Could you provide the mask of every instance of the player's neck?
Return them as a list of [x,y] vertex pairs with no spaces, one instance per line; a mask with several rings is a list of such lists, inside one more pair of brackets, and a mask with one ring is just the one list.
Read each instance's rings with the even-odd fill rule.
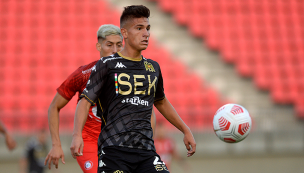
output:
[[141,55],[141,51],[135,50],[134,49],[125,47],[124,49],[119,52],[123,55],[123,56],[128,57],[135,60],[141,60],[142,56]]

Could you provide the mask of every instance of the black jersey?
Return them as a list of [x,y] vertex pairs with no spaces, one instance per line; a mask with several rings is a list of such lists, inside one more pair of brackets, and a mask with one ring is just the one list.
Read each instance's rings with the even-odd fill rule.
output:
[[86,87],[80,97],[84,97],[93,105],[97,104],[97,108],[100,109],[97,113],[103,112],[103,115],[100,115],[103,122],[101,127],[101,131],[98,142],[99,148],[103,148],[109,146],[118,146],[132,148],[151,150],[155,150],[154,144],[152,138],[153,134],[150,120],[153,104],[156,101],[164,99],[163,81],[159,64],[155,61],[142,57],[140,60],[136,61],[117,53],[110,56],[101,58],[97,63],[95,68],[92,71]]
[[43,173],[44,171],[45,166],[44,165],[44,160],[47,154],[47,147],[45,143],[41,143],[37,141],[39,140],[35,138],[33,138],[27,143],[26,150],[26,157],[28,161],[28,172],[31,173]]

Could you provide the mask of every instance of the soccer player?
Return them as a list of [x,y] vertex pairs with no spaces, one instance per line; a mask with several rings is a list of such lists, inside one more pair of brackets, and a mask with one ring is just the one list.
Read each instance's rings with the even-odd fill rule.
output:
[[20,159],[20,169],[19,173],[44,173],[45,168],[44,163],[44,158],[47,153],[47,131],[43,129],[39,131],[38,130],[38,134],[27,142],[26,149],[24,156]]
[[11,151],[12,150],[16,147],[16,143],[14,139],[12,137],[8,132],[2,122],[0,120],[0,133],[1,133],[5,136],[5,140],[7,148]]
[[[50,151],[45,160],[44,164],[48,164],[49,169],[51,169],[51,163],[53,163],[57,169],[60,157],[62,159],[62,163],[65,163],[64,158],[64,154],[62,149],[60,140],[59,135],[59,112],[72,98],[77,92],[81,94],[85,87],[91,73],[94,68],[97,61],[91,63],[80,67],[69,76],[61,85],[57,90],[57,92],[50,106],[48,111],[49,117],[49,126],[51,134],[52,142],[52,147]],[[83,172],[88,173],[96,173],[97,171],[98,160],[97,145],[98,136],[101,130],[101,121],[99,116],[97,116],[97,106],[93,106],[89,108],[88,117],[83,130],[82,135],[85,145],[83,152],[83,156],[77,157],[77,161]],[[119,27],[112,25],[102,25],[97,32],[98,43],[96,43],[96,48],[100,53],[100,57],[108,56],[117,52],[121,50],[123,46],[123,39]]]
[[102,124],[102,129],[98,140],[99,158],[98,173],[120,172],[127,173],[153,173],[168,172],[164,162],[160,159],[159,155],[155,152],[152,136],[152,130],[150,122],[150,116],[154,104],[163,116],[184,134],[184,142],[188,151],[187,156],[191,156],[195,153],[196,145],[194,138],[191,131],[179,116],[164,94],[162,75],[158,63],[150,59],[146,59],[141,55],[141,51],[146,49],[148,45],[150,34],[150,26],[149,22],[150,10],[144,5],[125,7],[120,19],[121,32],[124,38],[125,45],[122,51],[110,56],[101,58],[97,63],[95,68],[92,72],[86,87],[80,97],[76,110],[74,122],[73,139],[71,145],[71,153],[74,158],[82,154],[83,148],[82,130],[85,124],[89,110],[92,105],[97,105],[97,110],[103,110],[103,114],[99,111],[96,112],[101,116]]

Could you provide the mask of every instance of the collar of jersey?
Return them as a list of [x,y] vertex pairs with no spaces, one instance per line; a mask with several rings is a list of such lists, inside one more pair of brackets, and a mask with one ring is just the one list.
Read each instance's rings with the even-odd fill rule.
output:
[[141,61],[142,60],[142,56],[141,55],[141,59],[138,59],[134,60],[134,58],[127,57],[123,55],[119,52],[117,52],[119,56],[120,56],[125,59],[133,61]]

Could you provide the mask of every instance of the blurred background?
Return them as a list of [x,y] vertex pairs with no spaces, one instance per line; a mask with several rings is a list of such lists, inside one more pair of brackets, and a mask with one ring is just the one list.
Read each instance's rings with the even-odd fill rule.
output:
[[[193,132],[197,143],[197,153],[191,158],[185,158],[186,152],[183,142],[183,135],[168,122],[164,123],[167,134],[173,141],[181,158],[174,160],[170,167],[172,173],[191,172],[247,172],[251,173],[260,172],[303,172],[304,168],[304,15],[304,0],[298,0],[51,0],[0,0],[0,96],[0,119],[17,142],[17,148],[10,152],[5,145],[4,137],[0,135],[0,172],[20,172],[20,161],[24,155],[27,142],[42,129],[48,129],[47,111],[57,88],[74,70],[99,58],[99,53],[95,47],[97,41],[96,33],[100,25],[107,24],[119,25],[119,18],[124,5],[144,4],[151,9],[151,36],[148,49],[142,52],[143,56],[155,60],[161,65],[166,95],[179,114]],[[219,140],[213,132],[212,119],[217,109],[227,103],[237,103],[248,109],[253,121],[253,127],[249,136],[242,142],[235,144],[227,144]],[[69,151],[76,102],[76,96],[60,113],[60,130],[63,149],[66,157],[66,165],[60,164],[58,172],[81,172],[76,160],[72,159]],[[164,121],[163,117],[156,111],[158,121]],[[51,147],[50,136],[47,136],[49,150]],[[179,164],[181,160],[187,165]]]

